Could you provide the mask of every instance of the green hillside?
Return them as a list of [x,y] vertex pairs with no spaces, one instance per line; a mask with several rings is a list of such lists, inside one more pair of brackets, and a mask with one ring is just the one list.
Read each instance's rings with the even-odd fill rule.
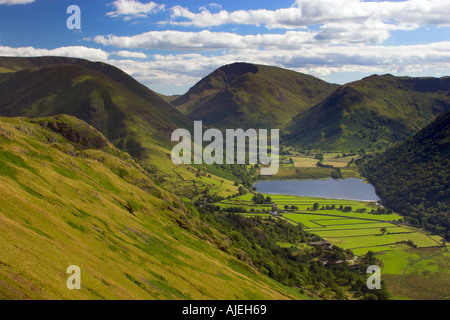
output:
[[438,115],[450,108],[450,77],[436,78],[422,78],[396,77],[389,75],[379,76],[375,75],[345,85],[339,88],[325,100],[303,113],[298,114],[287,127],[284,139],[288,144],[297,145],[307,149],[338,150],[351,150],[383,148],[408,138],[435,119]]
[[242,63],[234,63],[220,68],[201,80],[184,95],[171,102],[179,110],[186,114],[193,120],[202,120],[206,126],[221,128],[282,128],[297,114],[304,111],[323,100],[336,89],[337,85],[327,83],[311,76],[275,67]]
[[450,177],[449,173],[450,159],[450,112],[446,112],[414,136],[404,142],[389,149],[383,153],[375,156],[363,166],[363,172],[375,186],[379,195],[388,206],[405,216],[408,221],[450,239]]
[[140,84],[124,73],[120,77],[111,78],[104,73],[87,67],[75,64],[65,64],[25,69],[11,73],[0,74],[0,91],[2,98],[0,106],[0,116],[23,116],[32,117],[53,115],[63,113],[68,113],[86,121],[98,129],[115,144],[122,146],[135,156],[140,157],[142,147],[134,136],[139,135],[139,130],[145,130],[147,136],[155,142],[164,142],[170,139],[170,135],[173,130],[180,127],[190,128],[190,121],[177,111],[166,103],[156,94],[147,89],[142,89]]
[[[278,299],[297,298],[283,287],[234,257],[230,240],[199,220],[193,211],[175,196],[155,185],[142,167],[127,154],[117,149],[97,130],[74,117],[62,115],[35,119],[17,118],[0,118],[0,259],[0,285],[1,299]],[[68,290],[66,268],[71,265],[78,265],[81,270],[81,290]]]
[[233,182],[227,179],[238,180],[235,176],[227,173],[225,169],[216,168],[213,174],[202,176],[198,180],[196,169],[188,166],[175,166],[171,160],[170,155],[173,144],[169,140],[174,129],[183,128],[192,129],[192,121],[166,102],[158,95],[122,71],[110,65],[92,62],[86,60],[56,57],[26,58],[10,58],[0,57],[0,69],[5,72],[0,74],[0,116],[14,117],[18,116],[29,117],[42,117],[63,114],[69,114],[85,121],[100,131],[118,148],[127,152],[140,161],[157,183],[180,195],[190,196],[194,193],[199,193],[206,188],[219,195],[227,195],[238,192]]

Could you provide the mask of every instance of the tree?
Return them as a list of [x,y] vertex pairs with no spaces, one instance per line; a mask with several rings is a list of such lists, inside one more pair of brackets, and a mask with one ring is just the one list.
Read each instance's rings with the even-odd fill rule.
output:
[[319,204],[318,203],[314,203],[313,207],[313,211],[317,211],[319,208]]
[[252,199],[255,204],[263,204],[265,201],[264,196],[262,194],[258,193],[254,195]]
[[386,227],[382,227],[380,230],[380,231],[383,235],[386,234],[387,230],[387,228]]
[[289,205],[286,204],[284,207],[285,210],[289,210]]

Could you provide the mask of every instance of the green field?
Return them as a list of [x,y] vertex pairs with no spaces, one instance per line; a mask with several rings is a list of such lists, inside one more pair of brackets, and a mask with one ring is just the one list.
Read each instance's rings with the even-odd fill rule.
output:
[[[284,210],[285,205],[298,207],[298,210],[282,212],[282,218],[294,224],[301,223],[306,230],[323,238],[333,244],[352,251],[357,255],[363,255],[370,251],[381,253],[397,250],[404,247],[407,242],[419,248],[437,247],[441,245],[442,237],[427,234],[421,230],[401,224],[402,218],[399,214],[376,214],[370,213],[372,209],[377,209],[378,205],[373,202],[364,202],[360,201],[291,196],[287,195],[264,195],[270,196],[279,209]],[[222,208],[240,207],[248,211],[252,210],[256,212],[242,214],[249,215],[255,215],[260,211],[273,209],[270,204],[258,205],[252,202],[253,194],[249,193],[242,196],[228,199],[216,204]],[[352,206],[352,212],[346,212],[336,209],[327,209],[326,206]],[[325,209],[312,210],[314,203],[318,203],[320,208],[325,207]],[[367,209],[364,213],[354,211],[358,209]],[[386,229],[385,234],[381,232],[382,227]]]
[[382,269],[382,278],[387,284],[394,299],[413,299],[422,300],[449,299],[450,295],[450,288],[449,284],[450,274],[450,254],[447,248],[425,248],[421,249],[403,249],[385,253],[379,256],[384,265]]
[[[382,263],[382,278],[386,283],[394,299],[448,299],[450,294],[449,289],[449,255],[447,248],[443,248],[440,236],[428,234],[422,230],[405,225],[401,216],[395,213],[389,214],[377,214],[371,213],[372,209],[377,210],[378,206],[375,202],[368,202],[283,195],[263,195],[271,197],[272,201],[282,212],[280,218],[296,225],[301,223],[305,230],[322,238],[337,246],[350,250],[357,256],[365,255],[369,251],[375,252]],[[252,200],[254,194],[248,194],[224,200],[215,204],[223,209],[234,207],[239,207],[247,213],[240,213],[245,216],[253,216],[258,215],[266,219],[270,214],[266,212],[272,210],[272,204],[255,204]],[[276,244],[284,248],[296,248],[300,250],[308,250],[309,246],[283,242]],[[341,206],[352,206],[352,211],[346,212],[337,209]],[[298,207],[295,211],[284,210],[285,205]],[[312,211],[313,203],[319,203],[319,210]],[[367,209],[363,213],[354,211],[358,209]],[[333,204],[335,209],[330,209]]]

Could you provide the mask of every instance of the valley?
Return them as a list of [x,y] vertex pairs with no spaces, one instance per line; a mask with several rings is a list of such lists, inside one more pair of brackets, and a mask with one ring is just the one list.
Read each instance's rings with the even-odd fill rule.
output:
[[[264,197],[271,197],[271,203],[263,204],[256,204],[252,201],[253,193],[215,203],[214,211],[232,212],[248,218],[260,217],[264,219],[277,219],[284,220],[316,236],[315,242],[325,240],[333,246],[337,246],[349,251],[354,255],[347,257],[347,265],[358,266],[358,258],[365,255],[369,252],[375,253],[381,262],[382,277],[390,291],[393,299],[415,299],[419,297],[423,299],[447,299],[450,292],[445,284],[449,275],[448,262],[448,248],[443,247],[444,239],[409,225],[398,214],[385,212],[374,202],[363,202],[350,200],[265,194]],[[282,241],[277,244],[291,251],[294,256],[297,252],[315,251],[312,245],[302,242]],[[414,286],[406,285],[419,274],[423,274],[427,276],[421,279],[415,278]],[[445,281],[435,288],[433,284],[440,281]],[[351,211],[342,210],[342,207],[351,207]],[[422,261],[422,256],[428,259]],[[443,268],[436,268],[439,264]],[[418,265],[423,265],[421,270]],[[313,208],[317,203],[317,209]],[[279,209],[275,211],[274,206]]]
[[[244,63],[234,63],[221,67],[198,82],[186,94],[172,97],[157,94],[121,70],[105,63],[62,57],[17,58],[0,57],[0,278],[1,299],[230,299],[269,300],[292,299],[448,299],[449,183],[449,78],[417,78],[376,75],[340,86],[307,75],[276,67]],[[261,175],[262,162],[238,164],[174,163],[170,155],[177,142],[170,137],[177,128],[195,137],[194,121],[202,121],[204,130],[211,129],[280,129],[279,171],[274,175]],[[83,290],[67,291],[65,269],[72,264],[79,265],[83,273]],[[366,285],[368,265],[381,265],[383,283],[381,290],[371,291]],[[330,190],[318,185],[321,195],[299,193],[304,182],[312,181],[333,185]],[[370,198],[355,193],[370,186]],[[269,190],[259,188],[257,182],[268,185]],[[283,189],[269,189],[278,182]],[[344,195],[331,191],[345,189]],[[235,152],[234,156],[251,157]],[[344,184],[353,181],[356,187]]]

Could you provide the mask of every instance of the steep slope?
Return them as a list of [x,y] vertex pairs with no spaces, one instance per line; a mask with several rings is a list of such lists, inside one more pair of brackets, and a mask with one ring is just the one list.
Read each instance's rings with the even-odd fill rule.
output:
[[203,120],[205,125],[222,129],[227,128],[281,128],[289,122],[293,116],[306,110],[332,93],[337,86],[307,75],[275,67],[242,63],[234,63],[220,68],[201,80],[184,95],[175,100],[171,103],[193,120]]
[[139,130],[145,130],[149,138],[160,143],[168,140],[172,131],[180,126],[189,128],[190,121],[148,89],[140,93],[140,85],[136,84],[136,88],[129,89],[132,85],[123,86],[120,82],[136,82],[131,78],[123,73],[123,80],[115,81],[101,72],[79,65],[69,65],[52,65],[36,69],[32,68],[0,75],[0,92],[2,99],[0,106],[0,116],[25,116],[29,117],[44,116],[66,113],[76,116],[86,121],[98,129],[113,142],[122,146],[132,154],[139,157],[141,152],[139,144],[133,137]]
[[363,172],[375,186],[378,193],[385,203],[398,212],[406,216],[407,220],[414,224],[419,225],[431,231],[445,236],[450,240],[450,176],[449,172],[450,160],[450,112],[446,112],[415,135],[404,142],[389,149],[383,153],[375,156],[363,166]]
[[171,149],[173,145],[170,141],[171,133],[178,128],[192,129],[192,121],[163,100],[160,96],[144,86],[122,71],[110,65],[83,60],[57,57],[42,57],[40,58],[0,58],[0,69],[5,72],[0,74],[0,116],[8,116],[41,117],[66,113],[84,120],[103,133],[116,147],[128,152],[140,162],[153,176],[156,181],[173,192],[182,195],[192,195],[194,191],[200,191],[207,187],[222,195],[229,195],[238,191],[233,182],[221,177],[211,175],[197,179],[194,169],[184,166],[175,166],[170,159]]
[[[192,212],[176,197],[155,185],[141,166],[128,155],[118,150],[97,130],[74,117],[63,115],[36,119],[14,118],[0,118],[0,287],[1,299],[275,299],[294,298],[278,284],[222,250],[232,250],[229,240],[194,217]],[[66,268],[75,264],[81,268],[81,290],[68,290]]]
[[330,150],[358,150],[362,148],[369,148],[384,147],[403,140],[411,136],[433,120],[440,114],[450,108],[450,77],[436,78],[423,78],[395,77],[391,75],[375,76],[377,75],[347,84],[339,88],[325,100],[307,111],[296,116],[288,126],[284,140],[291,144],[300,146],[304,148]]

